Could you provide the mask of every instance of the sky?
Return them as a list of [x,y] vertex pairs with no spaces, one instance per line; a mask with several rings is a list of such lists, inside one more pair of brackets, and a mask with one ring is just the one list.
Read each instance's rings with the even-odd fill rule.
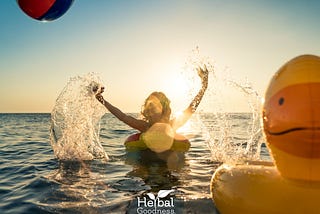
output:
[[[213,61],[217,72],[224,73],[231,79],[241,82],[246,81],[251,83],[253,89],[262,97],[272,76],[285,62],[301,54],[311,54],[320,55],[320,1],[314,0],[303,1],[293,0],[147,0],[81,0],[77,0],[63,16],[54,21],[44,23],[32,19],[22,12],[15,1],[5,0],[0,2],[0,112],[6,113],[17,112],[51,112],[57,97],[70,78],[90,72],[98,73],[106,86],[105,98],[125,112],[139,112],[144,99],[153,91],[164,91],[170,99],[173,106],[178,109],[187,107],[192,98],[186,94],[198,92],[199,82],[194,80],[194,86],[185,84],[182,80],[186,71],[185,65],[193,51],[198,47],[200,55]],[[213,111],[219,102],[220,109],[243,112],[249,109],[245,96],[239,95],[237,90],[228,86],[221,86],[219,96],[210,96],[215,93],[215,82],[211,81],[207,92],[201,104],[201,111]]]

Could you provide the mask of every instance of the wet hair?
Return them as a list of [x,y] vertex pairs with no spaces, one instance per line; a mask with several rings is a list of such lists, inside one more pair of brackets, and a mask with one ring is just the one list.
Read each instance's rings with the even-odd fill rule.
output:
[[163,92],[152,92],[147,98],[144,103],[142,107],[141,113],[144,118],[148,123],[149,121],[149,116],[146,112],[146,108],[147,102],[150,98],[151,96],[155,96],[160,101],[162,108],[162,118],[163,118],[167,121],[171,120],[170,119],[171,112],[170,101],[167,97]]

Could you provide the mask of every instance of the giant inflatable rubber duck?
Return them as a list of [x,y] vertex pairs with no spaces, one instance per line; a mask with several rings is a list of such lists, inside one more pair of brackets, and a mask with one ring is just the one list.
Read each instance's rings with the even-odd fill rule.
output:
[[234,165],[223,165],[216,170],[211,181],[211,193],[217,208],[221,214],[232,213],[260,213],[307,214],[320,213],[319,203],[320,197],[320,57],[313,55],[301,55],[291,60],[281,67],[273,77],[266,92],[263,108],[263,125],[268,149],[274,161],[270,162],[259,162],[254,164]]

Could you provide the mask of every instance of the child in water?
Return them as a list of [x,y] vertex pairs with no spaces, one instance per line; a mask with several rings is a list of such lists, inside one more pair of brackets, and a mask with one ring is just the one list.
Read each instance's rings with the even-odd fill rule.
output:
[[186,109],[184,110],[182,114],[177,117],[170,120],[171,112],[170,101],[163,92],[153,92],[149,95],[145,101],[141,113],[144,119],[137,119],[131,116],[124,113],[119,109],[104,99],[101,94],[104,90],[97,94],[96,97],[113,115],[126,124],[133,128],[138,130],[142,133],[145,133],[152,129],[152,127],[158,124],[162,124],[169,125],[172,133],[174,133],[179,127],[183,126],[196,110],[207,88],[208,84],[208,71],[205,65],[203,69],[199,67],[197,70],[202,83],[202,87]]

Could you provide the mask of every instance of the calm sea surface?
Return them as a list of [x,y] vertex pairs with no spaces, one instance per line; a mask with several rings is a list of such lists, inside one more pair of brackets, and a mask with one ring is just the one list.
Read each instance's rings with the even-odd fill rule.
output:
[[[211,153],[207,146],[208,142],[203,130],[184,131],[183,134],[190,138],[191,144],[190,150],[180,157],[180,161],[174,164],[169,165],[151,153],[147,154],[127,154],[123,144],[124,140],[136,131],[120,122],[108,113],[101,119],[100,141],[110,158],[108,162],[98,160],[82,162],[59,162],[54,156],[49,140],[50,114],[0,114],[0,213],[137,213],[137,200],[146,197],[147,193],[157,194],[161,190],[174,190],[170,195],[174,201],[174,208],[172,208],[175,213],[217,213],[210,195],[210,180],[215,170],[220,164],[211,160]],[[238,132],[245,130],[248,118],[246,114],[237,114],[232,122],[237,123]],[[200,117],[205,127],[210,127],[214,120],[212,115],[203,113]],[[262,158],[268,159],[268,155],[263,145],[261,153]],[[146,210],[140,213],[154,213]],[[242,137],[239,133],[238,139]]]

